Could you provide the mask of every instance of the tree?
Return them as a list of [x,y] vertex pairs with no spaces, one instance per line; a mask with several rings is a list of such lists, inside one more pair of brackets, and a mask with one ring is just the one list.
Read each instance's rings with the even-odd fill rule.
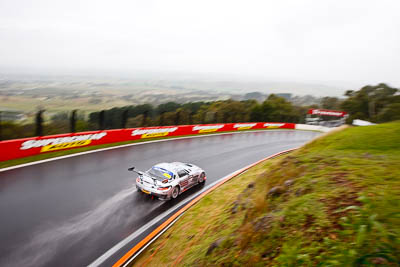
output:
[[66,112],[59,112],[51,116],[50,120],[54,122],[55,121],[67,121],[68,119],[68,113]]
[[142,122],[141,121],[141,126],[143,126],[143,127],[147,125],[147,119],[149,115],[149,111],[147,110],[146,109],[143,113]]
[[144,115],[146,112],[146,120],[148,116],[153,116],[154,112],[152,105],[148,104],[141,104],[143,105],[138,105],[130,108],[129,111],[129,117],[135,117],[139,115]]
[[396,103],[393,103],[386,106],[377,114],[377,118],[376,121],[380,123],[383,122],[393,121],[396,120],[400,120],[400,102]]
[[128,109],[124,109],[122,113],[121,122],[121,128],[126,128],[126,124],[128,119]]
[[336,97],[323,97],[321,100],[321,106],[323,109],[327,109],[336,110],[340,109],[340,107],[341,101]]
[[160,126],[164,126],[165,124],[164,119],[164,115],[165,113],[164,112],[160,114],[159,119],[159,124]]
[[71,114],[70,121],[70,132],[72,133],[76,132],[76,116],[77,110],[73,110]]
[[250,121],[261,121],[282,122],[295,122],[299,121],[302,114],[298,114],[292,104],[283,98],[277,96],[272,94],[260,105],[255,105],[252,109],[250,115]]
[[102,130],[106,129],[105,128],[105,110],[101,110],[103,111],[100,111],[98,118],[99,129]]
[[[146,117],[146,124],[152,124],[152,121],[150,119],[154,114],[154,108],[149,104],[145,104],[141,105],[135,106],[115,107],[105,111],[107,116],[102,115],[104,120],[102,127],[109,129],[124,128],[128,122],[129,118],[134,118],[140,115],[144,115],[141,118]],[[89,122],[92,128],[97,128],[93,125],[97,125],[101,116],[100,112],[93,112],[89,114]]]
[[45,110],[39,110],[36,115],[36,126],[35,135],[38,136],[43,136],[43,119],[42,115]]
[[173,124],[178,125],[180,124],[181,116],[181,110],[180,110],[176,112],[175,119],[175,123]]
[[179,107],[180,109],[181,105],[174,102],[167,102],[169,103],[160,104],[156,109],[156,113],[159,114],[163,114],[161,113],[176,111]]
[[354,119],[359,119],[368,120],[374,122],[382,122],[390,120],[395,117],[390,117],[388,112],[391,110],[396,109],[396,105],[393,106],[383,111],[386,108],[391,104],[400,103],[400,96],[397,95],[399,89],[391,87],[383,83],[381,83],[375,86],[368,85],[363,87],[358,91],[348,91],[344,94],[349,97],[341,104],[341,108],[348,112],[350,115],[347,122],[350,122]]

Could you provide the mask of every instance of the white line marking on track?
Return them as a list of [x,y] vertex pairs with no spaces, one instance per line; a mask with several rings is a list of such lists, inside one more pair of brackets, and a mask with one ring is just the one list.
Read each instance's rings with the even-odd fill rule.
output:
[[150,241],[144,246],[132,257],[125,263],[124,263],[123,267],[125,267],[127,266],[139,255],[150,245],[157,240],[160,236],[177,222],[185,213],[184,211],[182,214],[181,214],[166,227]]

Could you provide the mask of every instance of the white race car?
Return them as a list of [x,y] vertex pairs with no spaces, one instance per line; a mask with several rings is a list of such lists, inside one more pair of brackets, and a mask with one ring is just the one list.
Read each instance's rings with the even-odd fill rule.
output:
[[171,163],[160,163],[155,165],[147,171],[144,172],[140,171],[136,171],[134,166],[127,170],[136,172],[139,176],[136,180],[136,186],[137,190],[157,197],[162,200],[175,199],[180,194],[198,184],[205,184],[206,176],[204,170],[192,164],[177,162]]

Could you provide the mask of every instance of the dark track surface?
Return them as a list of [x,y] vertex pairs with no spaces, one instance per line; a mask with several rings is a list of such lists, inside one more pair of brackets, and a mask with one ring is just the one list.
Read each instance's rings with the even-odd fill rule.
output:
[[207,173],[207,185],[230,173],[265,157],[281,151],[300,146],[320,133],[301,131],[266,131],[264,132],[249,132],[237,134],[211,135],[206,137],[142,144],[63,159],[2,172],[0,172],[0,266],[83,266],[92,262],[110,248],[153,218],[167,210],[195,192],[191,190],[180,196],[175,202],[165,202],[154,200],[143,194],[137,193],[133,185],[135,176],[126,169],[134,164],[139,170],[145,170],[157,163],[177,161],[191,162],[205,169]]

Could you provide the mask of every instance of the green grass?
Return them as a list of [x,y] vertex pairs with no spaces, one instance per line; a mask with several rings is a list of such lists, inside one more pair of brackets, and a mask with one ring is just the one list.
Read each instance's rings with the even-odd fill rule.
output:
[[[0,169],[3,168],[19,165],[32,162],[63,156],[83,152],[95,150],[127,144],[144,142],[164,139],[177,138],[182,138],[191,136],[195,136],[215,134],[219,134],[222,132],[210,132],[212,133],[193,134],[193,135],[161,137],[141,139],[137,140],[121,142],[92,146],[71,149],[69,150],[63,150],[59,151],[40,154],[33,156],[21,158],[13,160],[3,161],[0,162]],[[267,129],[257,129],[253,130],[242,130],[241,132],[264,130],[269,130]],[[232,133],[238,131],[226,131],[225,133]],[[273,130],[279,130],[278,128]],[[286,129],[280,129],[283,130],[288,130]]]
[[[139,266],[143,264],[150,266],[290,266],[399,266],[400,254],[400,121],[376,126],[350,128],[329,134],[310,143],[297,151],[273,160],[258,165],[247,172],[233,179],[208,195],[183,215],[181,219],[143,252],[135,262]],[[219,246],[207,254],[210,247],[216,240]],[[268,194],[273,187],[280,193]],[[292,185],[287,185],[289,179]]]

